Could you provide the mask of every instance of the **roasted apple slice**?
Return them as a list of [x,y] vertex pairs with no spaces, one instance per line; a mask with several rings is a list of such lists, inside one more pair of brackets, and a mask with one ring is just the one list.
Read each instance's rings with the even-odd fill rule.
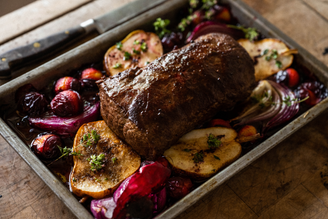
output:
[[130,33],[125,39],[108,49],[104,57],[104,67],[108,75],[111,76],[118,74],[118,73],[135,66],[142,67],[153,61],[163,55],[163,49],[161,41],[157,35],[153,33],[140,30],[137,30]]
[[87,123],[80,127],[75,137],[72,153],[74,156],[74,166],[70,176],[70,184],[73,193],[80,197],[86,195],[99,199],[112,194],[122,181],[134,173],[140,167],[140,157],[132,148],[121,141],[107,126],[103,120],[94,122]]
[[293,54],[297,53],[297,50],[290,50],[285,43],[277,39],[269,38],[252,42],[247,39],[243,39],[237,40],[246,50],[253,59],[255,64],[254,63],[255,71],[255,77],[256,81],[262,80],[276,73],[281,70],[288,68],[292,64],[293,60]]
[[208,178],[235,160],[240,156],[242,149],[240,144],[235,141],[237,134],[234,129],[222,127],[210,127],[212,128],[201,129],[197,129],[190,132],[181,137],[176,145],[173,146],[164,152],[164,155],[172,166],[174,171],[198,180]]

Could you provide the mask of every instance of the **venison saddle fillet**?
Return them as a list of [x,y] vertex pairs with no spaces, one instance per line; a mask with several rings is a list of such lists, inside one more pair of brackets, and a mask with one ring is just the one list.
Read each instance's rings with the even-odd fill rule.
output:
[[183,135],[210,119],[219,111],[229,111],[239,102],[246,101],[256,84],[254,74],[253,61],[246,51],[231,36],[215,33],[202,36],[191,43],[181,48],[164,55],[143,68],[138,67],[126,70],[116,75],[109,77],[98,82],[99,92],[101,103],[101,115],[110,129],[129,144],[144,158],[152,160],[159,156]]

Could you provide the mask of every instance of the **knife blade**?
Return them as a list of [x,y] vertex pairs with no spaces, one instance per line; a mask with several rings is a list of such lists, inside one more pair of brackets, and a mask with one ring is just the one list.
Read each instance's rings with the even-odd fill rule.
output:
[[4,53],[0,55],[0,79],[7,79],[11,77],[11,73],[13,69],[33,61],[39,61],[53,53],[53,51],[59,52],[59,48],[62,48],[75,40],[75,39],[80,38],[96,30],[100,34],[101,34],[123,23],[148,10],[149,10],[166,1],[167,0],[137,0],[128,4],[106,14],[100,16],[94,19],[89,19],[77,26],[63,31],[34,42],[25,46],[19,47]]

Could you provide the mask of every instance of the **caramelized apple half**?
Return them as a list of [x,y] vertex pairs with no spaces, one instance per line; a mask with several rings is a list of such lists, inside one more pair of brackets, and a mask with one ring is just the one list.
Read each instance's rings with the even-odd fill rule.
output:
[[87,123],[81,126],[76,135],[74,141],[73,149],[74,161],[74,166],[70,176],[70,184],[73,193],[81,197],[86,195],[94,198],[99,199],[112,194],[122,181],[134,173],[139,168],[141,159],[139,155],[129,146],[122,142],[107,126],[103,120],[94,122]]
[[164,155],[172,166],[174,171],[198,180],[204,179],[210,177],[235,160],[240,156],[242,149],[241,145],[235,141],[237,134],[234,129],[222,127],[210,127],[212,128],[201,129],[197,129],[190,132],[181,137],[176,145],[174,145],[163,153]]
[[137,66],[142,68],[151,62],[163,55],[163,49],[160,38],[155,34],[150,32],[146,32],[142,30],[137,30],[130,33],[125,39],[108,49],[104,57],[104,68],[109,76],[115,75],[127,69]]
[[255,73],[255,77],[256,81],[262,80],[276,73],[281,70],[288,68],[292,64],[293,60],[293,54],[297,53],[297,50],[292,49],[292,50],[288,48],[286,44],[281,41],[277,39],[268,38],[263,40],[251,42],[247,39],[243,39],[237,40],[246,50],[253,59],[254,61]]

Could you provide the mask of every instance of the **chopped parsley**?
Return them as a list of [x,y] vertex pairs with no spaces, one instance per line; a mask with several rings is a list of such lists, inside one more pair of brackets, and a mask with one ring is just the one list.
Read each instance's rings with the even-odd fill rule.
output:
[[140,47],[143,52],[147,51],[147,46],[146,42],[142,42],[141,46]]
[[77,180],[73,177],[72,181],[73,179],[73,182],[77,182]]
[[136,50],[137,49],[133,48],[133,53],[138,54],[140,54],[140,51]]
[[112,67],[115,69],[121,68],[123,66],[119,63],[117,63]]
[[203,151],[199,151],[201,152],[194,154],[194,155],[193,159],[194,163],[199,163],[204,161],[204,155]]
[[128,52],[125,51],[124,53],[124,57],[123,60],[127,60],[131,59],[131,57],[132,55]]
[[215,155],[213,155],[215,159],[220,160],[220,158]]
[[134,40],[134,43],[132,44],[137,45],[140,43],[138,40]]
[[167,33],[170,33],[171,31],[167,29],[167,27],[170,23],[170,20],[166,19],[164,20],[160,18],[157,18],[157,19],[153,24],[157,35],[161,38]]
[[144,63],[146,64],[144,65],[147,65],[151,62],[148,61]]
[[118,50],[122,50],[123,45],[122,42],[118,42],[117,44],[116,42],[116,47]]
[[278,68],[281,69],[282,68],[282,64],[281,61],[277,60],[276,59],[276,63],[275,63]]
[[114,163],[118,160],[117,159],[116,157],[112,157],[111,161],[112,159],[112,163]]
[[207,141],[209,148],[216,148],[220,146],[222,142],[216,137],[212,134],[210,133],[208,137]]
[[187,149],[183,149],[183,151],[188,152],[192,151],[191,150],[186,148]]
[[271,54],[266,56],[265,59],[266,61],[270,61],[272,59],[276,60],[278,57],[278,53],[276,49],[272,49]]
[[245,38],[250,39],[248,40],[252,41],[256,40],[259,36],[259,34],[256,29],[257,28],[250,28],[252,27],[246,28],[242,26],[228,25],[226,25],[230,28],[238,29],[244,32],[245,36]]
[[102,153],[97,156],[95,155],[91,155],[89,159],[88,159],[89,161],[90,166],[91,164],[91,171],[96,171],[102,169],[104,167],[105,159],[105,154]]

